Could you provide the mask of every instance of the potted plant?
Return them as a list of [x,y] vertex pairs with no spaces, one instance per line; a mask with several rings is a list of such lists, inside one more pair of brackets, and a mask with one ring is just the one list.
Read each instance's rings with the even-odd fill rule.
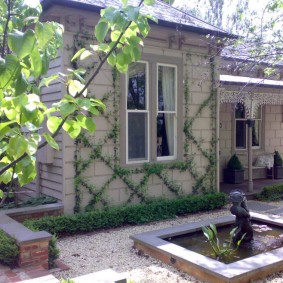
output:
[[224,182],[229,183],[235,184],[239,184],[243,182],[244,180],[244,168],[241,162],[236,154],[233,154],[229,161],[228,160],[227,166],[224,170]]
[[274,164],[273,168],[274,172],[274,178],[277,179],[282,179],[283,177],[283,161],[281,156],[279,152],[277,151],[275,151],[274,154]]

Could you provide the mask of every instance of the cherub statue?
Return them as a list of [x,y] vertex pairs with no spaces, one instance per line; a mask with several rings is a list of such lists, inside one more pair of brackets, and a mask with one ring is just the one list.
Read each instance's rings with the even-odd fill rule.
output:
[[236,216],[236,219],[235,224],[237,227],[237,229],[234,236],[233,237],[233,242],[235,243],[240,240],[241,240],[244,234],[245,234],[243,241],[246,242],[253,240],[253,230],[250,219],[250,214],[247,205],[247,200],[245,196],[242,192],[238,191],[232,191],[229,196],[230,200],[232,203],[230,210],[231,213]]

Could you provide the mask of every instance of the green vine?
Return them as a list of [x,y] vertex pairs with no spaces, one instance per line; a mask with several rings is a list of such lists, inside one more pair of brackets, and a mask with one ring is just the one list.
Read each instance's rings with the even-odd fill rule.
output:
[[[74,212],[76,213],[82,210],[81,206],[83,194],[83,190],[87,191],[91,197],[85,209],[93,211],[98,203],[107,206],[110,204],[107,193],[112,182],[116,180],[121,180],[125,185],[129,193],[126,203],[131,203],[136,197],[141,203],[149,200],[148,192],[149,182],[153,176],[157,176],[167,188],[171,192],[177,196],[183,194],[183,189],[181,184],[177,181],[172,179],[172,175],[174,171],[187,172],[191,175],[194,181],[193,192],[197,193],[201,191],[205,193],[215,189],[215,172],[216,162],[215,158],[216,148],[216,137],[213,130],[213,136],[210,142],[210,149],[203,149],[203,139],[197,139],[193,134],[192,126],[195,121],[202,113],[205,108],[209,108],[211,115],[211,128],[215,130],[216,124],[216,118],[215,114],[216,106],[216,90],[214,86],[215,77],[214,70],[214,62],[212,59],[211,64],[211,79],[212,83],[210,96],[198,107],[197,114],[190,118],[190,100],[191,96],[188,71],[185,74],[185,81],[184,86],[185,118],[183,130],[185,139],[184,144],[184,160],[167,163],[145,163],[135,168],[128,168],[120,165],[119,146],[120,121],[119,110],[120,102],[119,75],[117,71],[113,69],[112,76],[112,90],[104,95],[102,100],[107,106],[108,111],[101,113],[110,126],[110,129],[101,140],[96,141],[91,137],[84,133],[82,133],[75,143],[76,148],[74,157],[75,179],[75,205]],[[88,178],[84,177],[84,173],[93,163],[101,160],[113,172],[109,179],[100,186],[91,183]],[[204,173],[199,172],[195,158],[195,154],[190,153],[192,145],[195,145],[200,154],[209,161]],[[80,156],[80,148],[88,148],[90,151],[88,160],[83,160]],[[106,154],[103,150],[103,146],[110,142],[113,144],[113,154]],[[187,53],[186,60],[187,66],[191,55]],[[139,180],[135,180],[135,176],[140,176]]]

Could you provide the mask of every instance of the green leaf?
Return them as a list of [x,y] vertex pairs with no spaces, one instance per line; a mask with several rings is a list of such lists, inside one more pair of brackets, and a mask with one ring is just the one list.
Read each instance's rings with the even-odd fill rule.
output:
[[48,118],[47,123],[47,127],[50,132],[53,133],[57,130],[59,126],[62,121],[62,118],[54,116],[52,116]]
[[39,88],[43,87],[41,86],[46,86],[48,87],[50,83],[58,78],[59,76],[58,74],[54,74],[46,78],[44,78],[42,79],[39,85]]
[[27,156],[16,165],[16,170],[15,170],[18,175],[18,180],[21,186],[22,186],[33,181],[36,176],[35,159],[33,156]]
[[139,61],[141,57],[141,53],[139,48],[137,47],[133,47],[133,53],[135,61]]
[[[71,96],[75,97],[76,96],[83,90],[84,86],[80,81],[76,80],[71,80],[67,83],[69,84],[68,86],[68,90]],[[87,96],[87,88],[82,94],[83,96]]]
[[109,28],[109,24],[107,22],[103,21],[98,21],[100,22],[96,25],[95,30],[95,36],[99,42],[103,42],[108,32]]
[[78,115],[76,118],[76,119],[81,127],[82,127],[87,130],[91,133],[93,133],[96,129],[96,125],[92,118],[83,116],[84,115]]
[[31,65],[32,75],[37,79],[41,74],[42,76],[43,71],[42,64],[42,59],[38,50],[36,46],[31,53],[30,55],[31,61]]
[[215,238],[217,235],[217,230],[215,225],[213,224],[208,225],[211,227],[209,228],[213,231]]
[[125,11],[125,12],[127,15],[129,21],[135,21],[137,20],[139,15],[140,7],[127,6],[124,11]]
[[119,72],[124,73],[126,73],[128,70],[128,65],[127,64],[123,64],[121,65],[117,63],[116,66]]
[[7,150],[9,154],[9,155],[13,156],[14,159],[16,159],[20,157],[27,151],[28,143],[26,139],[22,136],[18,135],[17,136],[11,137],[9,141],[9,145]]
[[72,58],[71,61],[72,62],[78,58],[85,50],[86,52],[86,48],[83,48],[78,51],[76,53]]
[[130,46],[131,45],[132,47],[140,44],[141,40],[141,38],[137,36],[129,36],[131,37],[127,38],[127,40]]
[[5,128],[11,124],[15,123],[15,121],[10,121],[8,122],[1,122],[0,125],[0,131],[1,131]]
[[1,189],[0,191],[0,199],[2,199],[4,195],[3,191]]
[[29,29],[23,33],[19,31],[16,31],[12,33],[9,33],[8,38],[8,45],[11,50],[21,59],[25,57],[30,54],[33,50],[36,42],[35,32]]
[[1,58],[0,59],[0,88],[2,89],[5,87],[10,85],[15,79],[20,68],[20,65],[18,59],[15,55],[11,54],[10,54],[5,57],[5,60]]
[[115,52],[113,52],[108,56],[107,61],[110,65],[114,67],[116,63],[116,58],[117,60]]
[[48,133],[44,133],[43,135],[46,140],[51,147],[57,150],[59,150],[59,146],[58,144],[52,136]]
[[22,74],[20,74],[17,79],[16,81],[15,88],[15,96],[17,96],[24,93],[25,92],[26,92],[29,85],[28,81],[25,78]]
[[60,112],[63,118],[64,118],[71,114],[77,110],[77,108],[74,104],[70,103],[63,103],[60,107]]
[[77,138],[81,131],[81,127],[78,122],[72,120],[68,120],[64,123],[63,128],[67,133],[68,131],[68,133],[72,139],[73,139]]
[[149,6],[153,6],[155,4],[155,0],[144,0],[144,4]]
[[52,23],[46,22],[45,23],[37,22],[35,28],[35,32],[38,42],[38,47],[43,50],[44,50],[47,48],[48,44],[52,39],[53,41],[54,33],[53,27]]
[[27,153],[30,155],[35,155],[37,151],[38,145],[35,141],[31,140],[29,141],[28,142],[27,149]]
[[87,50],[81,54],[80,59],[83,60],[84,60],[90,56],[94,54],[92,53],[88,50]]
[[10,170],[6,170],[3,174],[0,175],[0,183],[8,184],[12,179],[12,172]]
[[0,144],[0,155],[6,151],[8,147],[7,143],[3,141],[1,141]]

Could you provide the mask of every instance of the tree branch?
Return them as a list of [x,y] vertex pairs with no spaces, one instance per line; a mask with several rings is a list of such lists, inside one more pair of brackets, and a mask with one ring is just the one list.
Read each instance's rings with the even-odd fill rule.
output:
[[[133,22],[131,21],[130,21],[118,38],[116,42],[111,49],[107,54],[101,61],[99,65],[94,73],[88,81],[82,90],[75,95],[75,99],[76,98],[80,97],[87,88],[95,78],[98,74],[103,65],[106,61],[107,59],[117,47],[122,37],[131,24]],[[25,153],[24,154],[10,163],[8,164],[0,170],[0,175],[4,173],[7,170],[14,166],[28,155],[29,154]],[[59,125],[57,129],[52,135],[53,138],[56,137],[59,132],[63,126],[65,122],[70,116],[72,114],[70,114],[63,119]],[[38,146],[38,150],[47,145],[48,143],[46,140]],[[140,7],[144,1],[145,0],[143,0],[139,3],[138,7]]]
[[11,13],[11,0],[8,0],[7,7],[8,9],[7,14],[7,18],[3,34],[2,50],[1,53],[2,58],[4,58],[5,54],[6,47],[7,43],[8,30],[8,26],[10,21]]

